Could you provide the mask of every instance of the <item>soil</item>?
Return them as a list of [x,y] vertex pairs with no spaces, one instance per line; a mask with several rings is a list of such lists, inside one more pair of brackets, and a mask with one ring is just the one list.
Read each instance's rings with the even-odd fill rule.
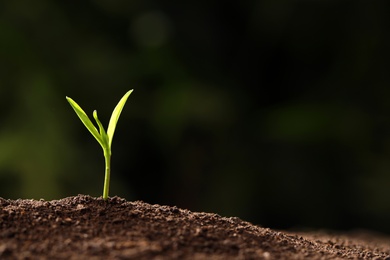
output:
[[0,259],[199,259],[350,259],[390,259],[390,238],[377,235],[357,234],[339,235],[314,232],[308,233],[295,233],[278,231],[260,227],[235,217],[226,218],[215,214],[196,212],[169,206],[152,205],[141,201],[129,202],[119,197],[115,197],[105,200],[80,194],[79,196],[50,201],[40,200],[12,200],[0,199]]

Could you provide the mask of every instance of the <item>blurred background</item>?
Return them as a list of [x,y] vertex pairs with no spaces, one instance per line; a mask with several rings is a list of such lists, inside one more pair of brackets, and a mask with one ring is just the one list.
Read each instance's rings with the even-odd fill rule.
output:
[[121,115],[113,142],[112,173],[110,193],[128,199],[182,207],[195,211],[213,212],[225,216],[236,216],[262,226],[281,229],[298,228],[321,228],[343,230],[362,228],[390,233],[390,88],[389,57],[390,1],[273,0],[221,1],[94,0],[86,1],[13,0],[0,2],[0,196],[6,198],[43,198],[47,200],[82,194],[101,197],[104,174],[104,159],[100,146],[83,125],[64,98],[70,96],[91,116],[94,109],[98,110],[100,120],[107,126],[113,108],[126,91],[134,89]]

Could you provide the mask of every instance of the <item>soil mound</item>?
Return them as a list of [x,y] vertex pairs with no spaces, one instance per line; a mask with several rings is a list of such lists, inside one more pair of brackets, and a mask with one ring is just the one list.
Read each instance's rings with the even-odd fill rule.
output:
[[168,206],[151,205],[141,201],[130,202],[118,197],[113,197],[106,201],[101,198],[80,195],[59,200],[48,201],[40,200],[12,200],[0,199],[0,259],[224,259],[390,259],[390,239],[377,236],[337,235],[314,233],[297,233],[281,232],[257,226],[234,217],[228,218],[215,214],[195,212]]

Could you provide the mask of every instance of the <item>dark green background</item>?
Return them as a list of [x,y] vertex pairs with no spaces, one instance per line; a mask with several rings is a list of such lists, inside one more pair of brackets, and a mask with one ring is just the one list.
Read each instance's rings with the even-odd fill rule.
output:
[[271,0],[265,1],[206,1],[108,0],[84,1],[15,0],[0,2],[0,197],[56,199],[79,194],[101,196],[104,171],[104,162],[101,148],[79,120],[64,98],[70,95],[90,116],[95,108],[106,126],[113,108],[127,90],[134,88],[121,116],[113,143],[111,196],[116,195],[132,200],[140,199],[150,203],[174,205],[192,210],[213,212],[228,216],[237,216],[263,226],[275,228],[322,228],[339,229],[366,228],[390,233],[390,87],[389,59],[390,1]]

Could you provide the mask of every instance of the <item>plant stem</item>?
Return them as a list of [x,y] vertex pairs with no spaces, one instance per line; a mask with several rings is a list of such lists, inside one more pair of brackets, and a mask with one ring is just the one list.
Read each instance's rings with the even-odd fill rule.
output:
[[110,178],[110,170],[111,152],[108,150],[110,149],[104,149],[105,165],[105,175],[103,191],[103,199],[106,200],[108,199],[109,190]]

